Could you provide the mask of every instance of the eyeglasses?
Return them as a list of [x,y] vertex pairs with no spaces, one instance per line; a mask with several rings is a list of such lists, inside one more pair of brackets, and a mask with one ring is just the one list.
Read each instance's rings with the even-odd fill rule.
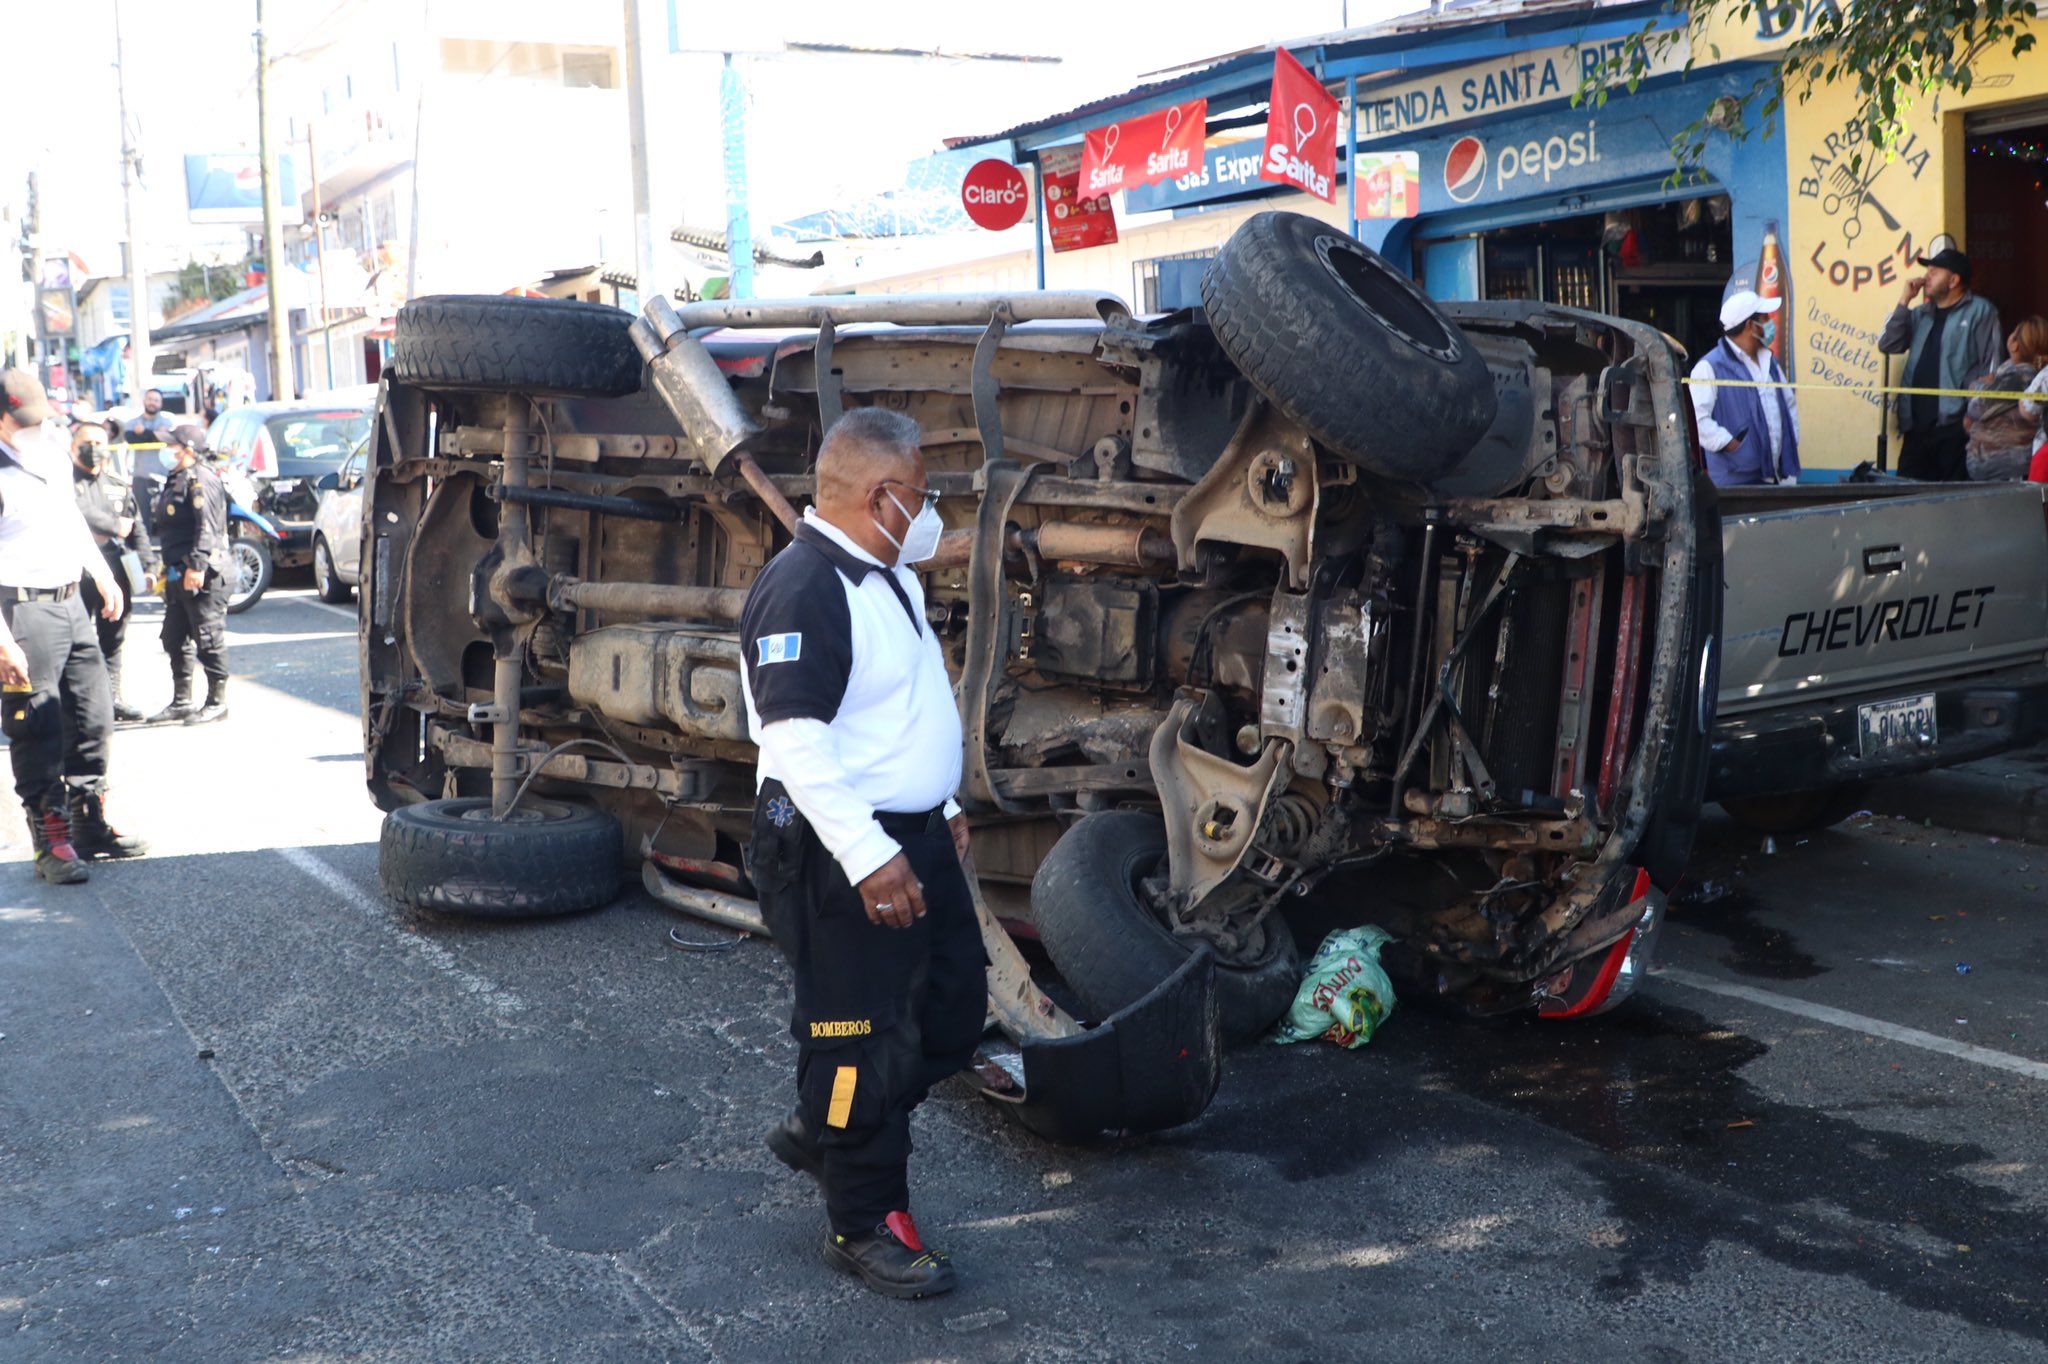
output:
[[924,509],[934,508],[942,495],[939,489],[929,487],[919,488],[899,480],[887,479],[876,486],[896,486],[910,491],[921,499]]

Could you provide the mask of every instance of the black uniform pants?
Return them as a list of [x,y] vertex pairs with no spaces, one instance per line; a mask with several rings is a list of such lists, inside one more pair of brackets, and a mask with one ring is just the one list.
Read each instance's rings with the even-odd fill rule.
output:
[[765,782],[756,805],[749,862],[766,922],[793,969],[796,999],[791,1028],[800,1046],[797,1071],[798,1111],[822,1148],[827,1209],[833,1231],[846,1236],[869,1236],[890,1212],[909,1210],[910,1115],[933,1085],[970,1065],[986,1016],[986,958],[972,901],[946,822],[939,816],[880,816],[884,829],[900,843],[922,885],[928,914],[904,929],[871,924],[858,893],[777,781]]
[[1965,481],[1968,477],[1966,454],[1968,436],[1961,421],[1903,432],[1900,458],[1897,472],[1903,477],[1927,481]]
[[63,602],[0,600],[0,610],[27,658],[31,687],[30,694],[7,693],[0,709],[0,728],[8,738],[17,794],[25,805],[38,810],[58,808],[65,776],[94,788],[104,779],[113,717],[107,674],[94,629],[76,592]]
[[127,584],[118,554],[103,551],[110,572],[124,588],[122,609],[118,618],[110,622],[99,615],[104,600],[90,576],[81,579],[80,595],[89,618],[93,621],[108,673],[117,691],[126,630],[133,611],[133,594],[125,590]]
[[211,684],[224,683],[227,677],[226,648],[226,610],[229,594],[227,579],[218,569],[208,569],[204,587],[195,593],[184,588],[181,570],[173,563],[166,585],[165,616],[160,638],[167,653],[171,657],[174,679],[189,680],[194,654]]

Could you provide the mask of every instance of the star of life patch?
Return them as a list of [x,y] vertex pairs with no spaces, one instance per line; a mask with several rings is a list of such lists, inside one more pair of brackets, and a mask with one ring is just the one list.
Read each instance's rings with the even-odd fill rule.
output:
[[757,667],[773,663],[797,661],[801,656],[802,636],[800,632],[761,636],[757,641]]
[[766,812],[770,822],[779,828],[787,828],[793,821],[797,812],[792,802],[787,796],[777,796],[769,802]]

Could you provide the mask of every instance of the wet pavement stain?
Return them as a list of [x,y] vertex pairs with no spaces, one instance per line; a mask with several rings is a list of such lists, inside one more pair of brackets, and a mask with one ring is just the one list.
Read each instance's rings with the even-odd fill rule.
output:
[[1256,1101],[1223,1106],[1184,1133],[1160,1139],[1265,1154],[1288,1182],[1357,1177],[1385,1149],[1418,1139],[1448,1146],[1475,1140],[1503,1142],[1502,1115],[1513,1115],[1588,1145],[1582,1168],[1604,1191],[1625,1238],[1607,1259],[1598,1288],[1619,1300],[1692,1278],[1722,1242],[1809,1272],[1852,1277],[1917,1308],[2048,1341],[2048,1246],[2035,1209],[1962,1173],[1993,1155],[1969,1141],[1943,1142],[1861,1126],[1842,1114],[1773,1101],[1741,1077],[1741,1068],[1769,1052],[1765,1044],[1654,998],[1640,998],[1593,1023],[1480,1026],[1413,1007],[1400,1012],[1364,1055],[1323,1048],[1239,1049],[1227,1061],[1225,1088],[1257,1089]]
[[1754,978],[1774,980],[1806,979],[1823,974],[1829,969],[1802,948],[1789,932],[1766,923],[1758,916],[1764,906],[1750,890],[1722,882],[1709,881],[1682,888],[1671,902],[1669,925],[1711,934],[1726,940],[1731,948],[1718,959],[1732,971]]

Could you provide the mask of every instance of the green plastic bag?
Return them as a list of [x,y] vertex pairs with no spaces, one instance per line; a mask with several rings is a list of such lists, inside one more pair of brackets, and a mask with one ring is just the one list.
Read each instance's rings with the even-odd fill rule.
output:
[[1289,1012],[1277,1025],[1271,1040],[1283,1044],[1322,1038],[1349,1049],[1365,1045],[1394,1009],[1395,997],[1391,981],[1379,963],[1379,952],[1392,936],[1374,925],[1333,931],[1313,955]]

